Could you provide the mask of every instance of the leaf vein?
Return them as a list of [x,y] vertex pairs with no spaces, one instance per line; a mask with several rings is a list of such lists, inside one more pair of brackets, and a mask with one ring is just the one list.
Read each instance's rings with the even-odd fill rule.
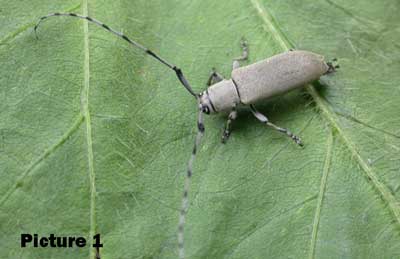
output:
[[311,238],[309,258],[311,259],[315,258],[315,251],[318,231],[321,214],[322,204],[324,199],[327,181],[327,180],[331,165],[332,150],[333,144],[333,135],[331,130],[328,137],[327,146],[327,151],[323,170],[323,174],[321,180],[318,199],[317,203],[317,207],[315,211],[312,234]]
[[[19,27],[15,30],[7,35],[1,39],[0,40],[0,46],[3,45],[4,45],[15,38],[21,33],[25,31],[29,28],[34,26],[37,22],[36,21],[34,22],[27,23]],[[75,10],[79,8],[80,6],[80,4],[79,4],[75,6],[71,8],[70,8],[63,12],[70,12]]]
[[[96,197],[95,175],[94,166],[93,143],[92,136],[91,119],[89,105],[90,76],[90,64],[89,41],[89,31],[88,22],[83,20],[84,40],[84,83],[81,94],[81,108],[85,118],[86,126],[87,149],[88,159],[88,164],[90,187],[90,214],[89,239],[91,240],[95,233],[96,227],[96,213],[95,215]],[[83,0],[83,15],[86,16],[88,15],[88,4],[87,0]],[[95,252],[91,244],[89,247],[90,250],[89,255],[89,259],[94,258],[94,254]]]
[[0,201],[0,207],[8,200],[18,187],[18,183],[19,183],[33,171],[36,167],[53,153],[63,144],[67,141],[69,137],[73,135],[73,134],[79,127],[83,122],[84,118],[80,113],[78,117],[73,124],[59,140],[48,149],[43,152],[35,161],[31,163],[25,171],[18,178],[17,177],[16,184],[12,187],[5,193]]
[[241,244],[248,240],[253,236],[259,232],[264,228],[273,223],[273,221],[277,219],[281,219],[282,216],[289,217],[290,217],[290,212],[302,207],[304,205],[312,201],[317,198],[317,195],[313,195],[311,196],[306,198],[290,207],[286,208],[283,210],[275,214],[270,216],[266,221],[262,222],[242,236],[243,237],[236,242],[236,243],[231,246],[231,252],[228,254],[232,255],[238,250]]
[[398,135],[396,134],[385,130],[371,125],[358,119],[353,116],[350,115],[337,112],[334,112],[338,115],[342,117],[351,121],[369,128],[373,130],[389,136],[396,138],[400,138],[400,135]]

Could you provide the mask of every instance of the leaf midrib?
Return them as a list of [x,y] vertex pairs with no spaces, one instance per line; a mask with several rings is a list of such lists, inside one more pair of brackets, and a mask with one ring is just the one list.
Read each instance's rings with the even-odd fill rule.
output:
[[[89,240],[91,240],[95,233],[96,225],[96,216],[95,212],[96,200],[96,196],[95,175],[93,157],[93,146],[92,135],[91,120],[89,106],[90,75],[90,63],[89,40],[89,32],[88,23],[86,20],[83,22],[84,36],[84,83],[81,94],[81,105],[82,113],[85,118],[86,126],[87,149],[88,165],[90,189],[90,217]],[[83,0],[83,6],[82,11],[84,16],[88,16],[88,0]],[[89,259],[94,257],[94,250],[90,244],[89,247],[90,250],[89,255]]]

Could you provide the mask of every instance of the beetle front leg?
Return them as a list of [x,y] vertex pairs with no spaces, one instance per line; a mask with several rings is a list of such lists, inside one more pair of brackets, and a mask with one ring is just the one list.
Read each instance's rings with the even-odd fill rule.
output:
[[211,72],[209,77],[207,81],[207,86],[210,86],[223,80],[225,78],[222,75],[217,72],[215,68],[212,68],[212,72]]
[[282,128],[270,122],[269,121],[267,117],[261,113],[257,111],[254,105],[250,105],[251,111],[254,116],[261,122],[271,127],[280,132],[285,134],[289,137],[297,144],[300,146],[303,146],[301,139],[289,131],[288,129]]
[[228,118],[223,132],[221,141],[225,144],[229,137],[231,133],[231,125],[232,123],[237,117],[236,104],[232,109],[228,116]]

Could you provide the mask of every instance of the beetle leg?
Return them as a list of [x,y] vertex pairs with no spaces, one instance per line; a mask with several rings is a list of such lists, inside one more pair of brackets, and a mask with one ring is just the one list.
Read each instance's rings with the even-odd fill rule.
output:
[[239,60],[240,61],[246,61],[248,59],[249,51],[247,42],[243,37],[241,40],[242,55],[239,57],[233,59],[233,66],[232,64],[233,69],[239,68],[240,66]]
[[333,61],[330,61],[326,62],[326,63],[328,67],[328,71],[324,74],[329,74],[335,72],[336,70],[337,69],[341,67],[338,65],[334,65],[334,61],[335,62],[338,60],[335,58],[333,59],[331,60]]
[[231,131],[231,127],[232,121],[236,119],[237,117],[236,104],[232,109],[228,116],[228,117],[222,136],[222,140],[221,138],[222,143],[226,143],[230,135]]
[[212,68],[212,72],[211,72],[209,77],[207,81],[207,86],[210,86],[223,80],[225,78],[222,75],[217,72],[215,68]]
[[296,143],[300,146],[303,146],[303,144],[301,141],[301,139],[289,131],[288,129],[282,128],[270,122],[269,121],[267,117],[261,113],[257,111],[254,105],[250,105],[251,111],[254,116],[261,122],[271,127],[280,132],[285,134],[289,137]]

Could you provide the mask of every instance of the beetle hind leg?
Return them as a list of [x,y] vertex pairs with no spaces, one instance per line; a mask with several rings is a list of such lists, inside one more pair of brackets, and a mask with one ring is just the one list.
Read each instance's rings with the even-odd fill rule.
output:
[[283,128],[280,127],[270,122],[269,121],[267,117],[261,113],[257,111],[254,105],[250,105],[251,111],[254,116],[261,122],[265,124],[270,127],[271,127],[280,132],[285,134],[289,137],[297,144],[302,147],[303,145],[303,144],[300,138],[287,129]]

